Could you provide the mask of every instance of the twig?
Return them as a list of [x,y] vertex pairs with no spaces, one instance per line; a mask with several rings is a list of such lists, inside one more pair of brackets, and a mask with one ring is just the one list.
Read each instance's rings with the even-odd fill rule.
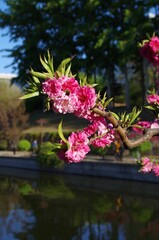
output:
[[140,145],[144,142],[147,141],[149,141],[153,136],[158,135],[159,135],[159,128],[150,129],[146,129],[144,134],[137,139],[131,139],[131,140],[127,137],[127,133],[126,129],[122,128],[119,124],[118,120],[109,112],[103,111],[97,108],[94,108],[93,111],[101,116],[105,117],[109,122],[113,124],[113,126],[118,134],[119,134],[124,144],[127,148],[131,149]]

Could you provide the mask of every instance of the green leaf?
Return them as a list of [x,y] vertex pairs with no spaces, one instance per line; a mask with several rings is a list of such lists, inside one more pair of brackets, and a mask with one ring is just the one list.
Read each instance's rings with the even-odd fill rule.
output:
[[80,86],[84,86],[87,85],[87,76],[86,75],[84,76],[80,79]]
[[49,66],[52,73],[54,74],[54,67],[53,60],[53,56],[50,56],[50,54],[49,50],[47,51],[48,57],[48,66]]
[[51,110],[50,109],[50,99],[47,97],[45,97],[44,100],[44,105],[45,107],[44,112],[47,111]]
[[68,77],[71,71],[71,64],[69,64],[69,65],[65,72],[65,76],[67,76]]
[[62,73],[59,71],[55,71],[55,75],[54,73],[55,77],[56,79],[57,77],[57,79],[61,77],[62,77]]
[[46,79],[46,74],[44,73],[37,72],[32,69],[31,68],[30,74],[35,77],[39,78]]
[[144,107],[150,110],[153,110],[154,112],[155,108],[151,106],[146,106]]
[[116,119],[119,120],[119,117],[116,113],[109,111],[112,116]]
[[124,122],[127,123],[130,119],[130,115],[128,113],[127,115],[125,114]]
[[104,103],[103,107],[106,108],[113,99],[114,98],[111,98],[106,101]]
[[139,110],[138,111],[136,107],[134,107],[132,111],[132,113],[131,111],[128,115],[126,112],[126,111],[120,114],[119,118],[121,123],[122,127],[126,127],[127,128],[131,126],[132,126],[133,123],[137,118],[141,112],[141,109]]
[[48,66],[48,62],[46,58],[44,56],[44,61],[40,55],[40,61],[42,65],[49,74],[51,78],[52,77],[54,76],[54,72],[52,72],[52,66],[51,69],[49,64]]
[[35,84],[39,84],[40,82],[40,81],[37,77],[33,76],[32,77],[32,78]]
[[61,139],[67,144],[68,141],[67,140],[64,136],[63,134],[62,127],[62,121],[61,121],[58,126],[58,133]]
[[140,113],[141,113],[142,109],[138,110],[136,109],[138,108],[134,107],[131,114],[130,115],[130,124],[129,122],[130,125],[136,120]]
[[62,61],[57,69],[57,71],[61,72],[62,71],[63,72],[65,70],[66,66],[72,59],[71,58],[67,58]]
[[34,97],[39,95],[39,92],[32,92],[34,93],[30,93],[25,95],[19,98],[22,99],[24,99],[22,100]]

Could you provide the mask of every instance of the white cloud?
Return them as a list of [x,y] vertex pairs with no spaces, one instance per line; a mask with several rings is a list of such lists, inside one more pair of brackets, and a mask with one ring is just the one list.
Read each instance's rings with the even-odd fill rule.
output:
[[6,73],[0,73],[0,79],[11,79],[17,76],[16,74]]

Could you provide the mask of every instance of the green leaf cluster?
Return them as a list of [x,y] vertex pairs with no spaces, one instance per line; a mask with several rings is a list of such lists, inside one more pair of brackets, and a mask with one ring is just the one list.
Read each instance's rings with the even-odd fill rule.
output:
[[[54,71],[53,57],[50,54],[49,49],[47,52],[47,57],[44,55],[43,59],[40,55],[40,62],[45,71],[41,72],[34,71],[32,68],[29,73],[30,75],[29,81],[27,81],[28,85],[28,87],[24,89],[26,93],[25,95],[20,98],[21,99],[27,99],[29,98],[38,96],[42,92],[41,85],[44,80],[49,79],[56,77],[57,78],[64,76],[72,76],[71,69],[71,64],[68,65],[72,59],[73,58],[68,58],[62,61],[58,67],[56,71]],[[47,110],[49,107],[49,100],[48,99],[46,100]]]
[[[104,109],[106,108],[113,99],[114,98],[107,99],[106,93],[106,91],[101,99],[101,103]],[[98,95],[100,99],[100,91],[98,94]]]
[[122,127],[127,129],[128,128],[132,126],[139,116],[142,110],[143,109],[138,110],[135,106],[132,110],[132,112],[128,113],[126,111],[118,115],[115,113],[111,112],[111,113],[119,122],[120,126],[122,126]]
[[37,154],[37,160],[38,160],[40,164],[44,165],[53,166],[59,168],[57,167],[62,167],[63,165],[63,161],[61,161],[58,157],[56,153],[57,153],[57,150],[61,149],[61,144],[56,143],[54,144],[53,144],[49,141],[42,143],[39,150]]

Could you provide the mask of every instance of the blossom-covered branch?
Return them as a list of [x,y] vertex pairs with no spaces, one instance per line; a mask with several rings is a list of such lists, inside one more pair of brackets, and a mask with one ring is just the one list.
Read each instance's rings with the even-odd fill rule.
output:
[[94,107],[93,111],[101,116],[105,117],[109,122],[113,124],[113,126],[118,134],[119,134],[123,142],[126,147],[131,149],[132,148],[136,147],[140,145],[144,142],[152,139],[153,136],[159,135],[159,126],[158,124],[158,128],[152,128],[154,129],[148,128],[150,129],[145,129],[144,134],[137,139],[129,139],[127,135],[127,129],[122,128],[119,121],[108,111],[109,112],[103,111],[99,110],[101,109],[95,108]]
[[[100,93],[96,93],[95,86],[88,83],[85,77],[82,79],[77,79],[75,75],[72,74],[71,69],[71,58],[68,58],[61,62],[58,68],[54,71],[53,60],[48,50],[47,57],[40,57],[40,61],[46,72],[37,72],[31,69],[30,73],[31,77],[28,89],[26,89],[26,94],[23,99],[37,96],[41,94],[45,97],[46,109],[52,109],[55,113],[69,114],[73,114],[77,117],[86,119],[89,125],[80,131],[72,132],[70,136],[66,139],[62,130],[62,122],[58,125],[58,130],[61,141],[58,143],[52,145],[52,151],[56,151],[57,155],[63,160],[68,163],[77,163],[82,161],[91,150],[91,146],[99,148],[105,148],[111,145],[115,141],[116,135],[119,135],[125,146],[130,149],[138,146],[144,142],[149,140],[154,136],[159,134],[159,93],[158,89],[151,90],[147,97],[147,105],[145,107],[154,113],[154,123],[139,121],[137,120],[142,110],[134,107],[130,113],[126,113],[118,114],[108,111],[108,106],[111,99],[107,99],[106,94],[102,97],[101,97]],[[144,57],[156,67],[158,76],[159,74],[159,38],[155,36],[139,44],[140,52]],[[133,139],[129,135],[129,129],[133,129],[135,131],[141,131],[143,134]],[[150,172],[153,168],[156,176],[159,172],[159,167],[153,164],[153,167]],[[149,161],[141,162],[142,167]]]

